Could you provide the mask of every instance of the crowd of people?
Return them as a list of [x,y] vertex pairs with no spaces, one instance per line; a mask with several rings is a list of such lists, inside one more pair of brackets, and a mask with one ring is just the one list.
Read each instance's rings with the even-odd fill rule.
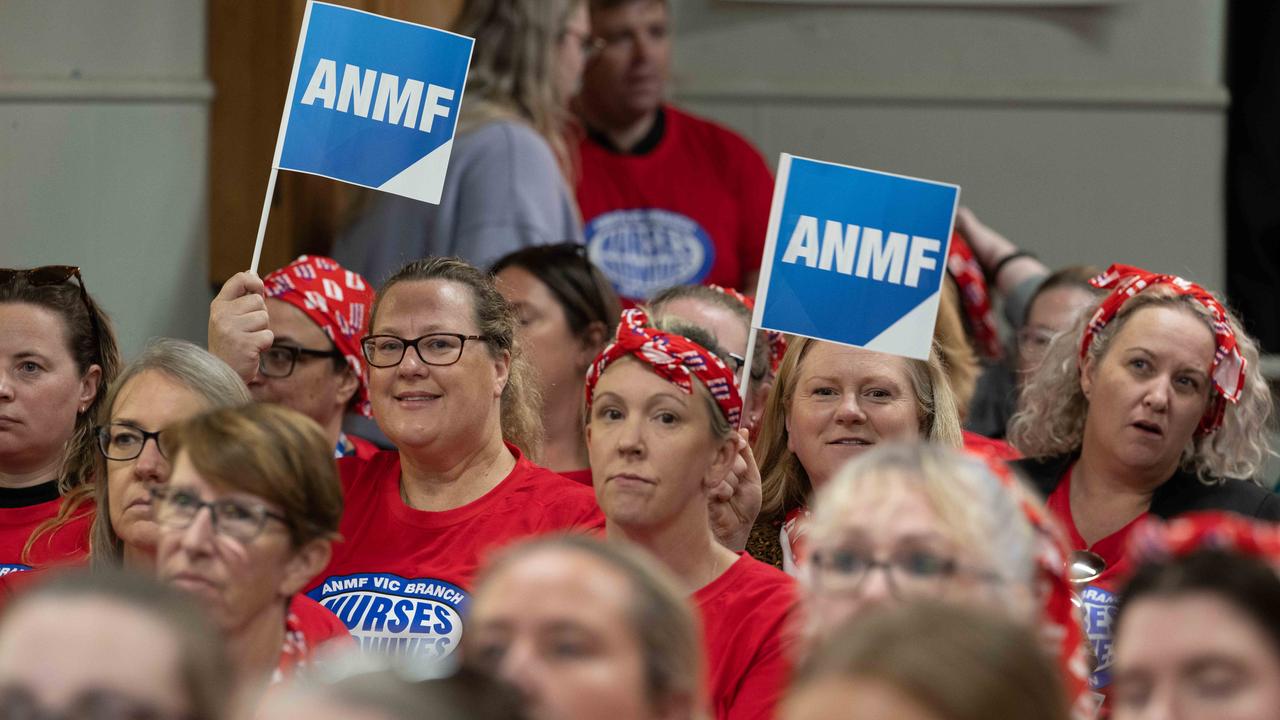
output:
[[440,206],[371,195],[329,257],[304,256],[262,278],[246,272],[228,279],[210,305],[206,344],[157,337],[126,362],[116,344],[111,315],[92,296],[93,267],[0,269],[0,718],[534,718],[538,720],[902,718],[923,720],[1149,718],[1277,719],[1280,701],[1280,503],[1265,472],[1273,400],[1253,341],[1220,297],[1189,279],[1119,264],[1051,269],[961,208],[951,245],[932,353],[923,360],[753,329],[751,316],[772,182],[761,156],[733,132],[667,104],[671,13],[667,0],[468,0],[456,28],[478,39],[448,183]]

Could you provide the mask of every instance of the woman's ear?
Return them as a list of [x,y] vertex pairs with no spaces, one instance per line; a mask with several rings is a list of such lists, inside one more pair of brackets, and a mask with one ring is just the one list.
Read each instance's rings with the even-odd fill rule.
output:
[[584,368],[590,365],[607,343],[608,337],[608,329],[602,321],[591,321],[579,337],[579,366]]
[[1094,372],[1096,364],[1092,355],[1087,355],[1080,363],[1080,385],[1083,394],[1087,401],[1090,397],[1094,380]]
[[82,377],[77,409],[79,414],[86,412],[95,400],[101,383],[102,375],[102,369],[100,365],[92,364]]
[[704,480],[704,488],[709,491],[715,489],[733,468],[734,462],[738,455],[738,436],[736,432],[719,441],[713,461]]
[[512,359],[512,355],[510,350],[504,350],[499,356],[493,359],[495,371],[495,397],[500,398],[509,380],[510,370]]
[[324,538],[318,538],[310,541],[296,550],[292,558],[287,561],[278,591],[282,597],[289,597],[300,592],[327,566],[332,554],[332,541]]

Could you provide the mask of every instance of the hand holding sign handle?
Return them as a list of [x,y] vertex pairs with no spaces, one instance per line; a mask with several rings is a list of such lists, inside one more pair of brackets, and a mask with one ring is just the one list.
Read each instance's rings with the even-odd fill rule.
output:
[[228,280],[211,303],[208,327],[208,347],[211,353],[223,360],[248,384],[256,377],[259,365],[259,354],[271,347],[274,340],[265,303],[265,290],[262,280],[251,272],[240,272]]

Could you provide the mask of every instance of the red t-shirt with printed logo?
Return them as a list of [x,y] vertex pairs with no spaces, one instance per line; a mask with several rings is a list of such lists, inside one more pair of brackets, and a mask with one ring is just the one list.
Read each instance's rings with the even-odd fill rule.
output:
[[717,720],[769,720],[774,717],[775,706],[787,684],[791,667],[789,617],[796,603],[796,584],[789,575],[744,553],[726,572],[692,595],[702,621],[712,711]]
[[87,557],[89,550],[89,529],[92,522],[94,505],[88,500],[75,510],[70,520],[41,535],[32,546],[29,556],[23,557],[24,547],[35,529],[58,515],[63,503],[58,493],[56,480],[29,488],[7,489],[0,493],[0,560],[0,575],[36,568],[81,564]]
[[461,507],[441,512],[418,511],[403,503],[400,487],[401,466],[399,453],[385,450],[366,461],[350,457],[339,460],[345,507],[333,559],[307,594],[337,615],[367,652],[415,658],[441,658],[451,654],[461,640],[472,578],[490,552],[520,538],[577,528],[596,533],[604,523],[592,490],[526,460],[517,448],[507,445],[517,461],[511,473],[489,493]]
[[1090,678],[1090,689],[1105,694],[1111,682],[1112,652],[1112,627],[1117,610],[1118,593],[1124,580],[1132,573],[1131,563],[1126,551],[1128,536],[1135,526],[1148,516],[1144,513],[1113,533],[1099,540],[1090,546],[1082,538],[1074,522],[1070,507],[1070,493],[1073,465],[1063,476],[1059,483],[1046,500],[1046,505],[1063,526],[1073,550],[1089,550],[1099,555],[1107,564],[1102,574],[1079,591],[1085,634],[1096,658],[1096,666]]
[[584,222],[584,235],[590,258],[610,278],[621,297],[633,301],[645,301],[660,290],[676,285],[713,283],[754,293],[755,288],[742,288],[744,277],[760,268],[773,188],[772,175],[758,151],[739,135],[719,125],[668,106],[663,106],[663,132],[653,149],[643,154],[621,154],[584,135],[579,145],[581,169],[576,195]]

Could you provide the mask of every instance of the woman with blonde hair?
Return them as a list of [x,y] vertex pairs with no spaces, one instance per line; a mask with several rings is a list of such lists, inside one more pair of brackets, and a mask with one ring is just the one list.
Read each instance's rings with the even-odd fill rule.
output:
[[1018,463],[1066,530],[1073,548],[1088,632],[1099,660],[1092,684],[1102,690],[1110,683],[1111,653],[1110,629],[1116,606],[1116,581],[1127,572],[1126,536],[1138,520],[1149,515],[1167,519],[1194,510],[1222,510],[1273,521],[1280,519],[1280,500],[1251,479],[1270,453],[1265,425],[1273,407],[1270,392],[1259,370],[1257,347],[1235,318],[1208,290],[1182,278],[1116,264],[1091,282],[1108,293],[1093,312],[1083,315],[1071,331],[1057,337],[1023,391],[1022,408],[1011,423],[1011,440],[1028,458]]
[[756,450],[761,473],[763,502],[746,548],[753,556],[797,574],[810,498],[846,462],[881,442],[923,439],[956,448],[962,444],[958,406],[937,351],[931,352],[927,362],[801,337],[791,342],[778,369],[774,389],[766,405]]
[[817,494],[808,531],[808,560],[802,571],[809,639],[823,638],[849,619],[862,616],[877,607],[926,600],[952,603],[978,609],[997,608],[1000,615],[1039,632],[1046,650],[1059,660],[1062,678],[1081,712],[1088,708],[1087,681],[1082,633],[1073,606],[1067,573],[1065,540],[1039,500],[1000,460],[934,444],[919,442],[879,446],[846,465]]
[[572,165],[564,138],[568,107],[557,68],[573,11],[583,0],[468,0],[453,30],[476,39],[455,140],[449,160],[449,178],[438,206],[382,192],[375,194],[337,241],[332,255],[340,264],[379,284],[407,260],[431,256],[458,256],[478,267],[486,267],[501,256],[525,246],[582,240],[581,222],[566,179]]

